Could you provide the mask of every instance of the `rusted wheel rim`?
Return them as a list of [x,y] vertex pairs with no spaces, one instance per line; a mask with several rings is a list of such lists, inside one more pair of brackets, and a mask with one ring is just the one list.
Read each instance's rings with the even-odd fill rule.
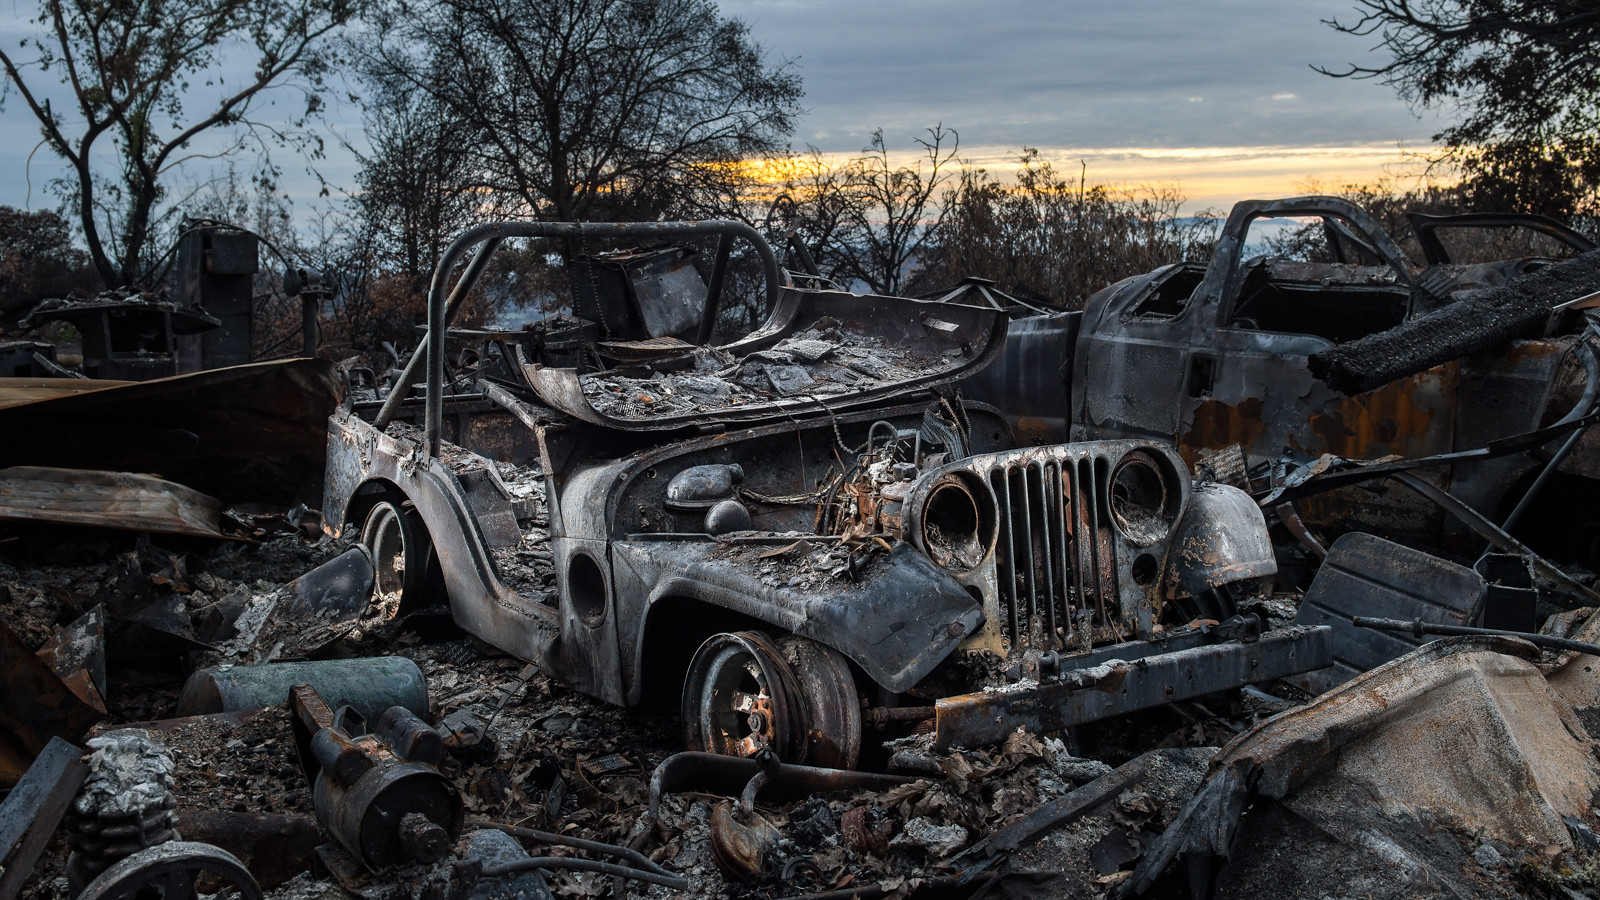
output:
[[425,529],[416,511],[404,509],[393,501],[384,501],[376,504],[369,512],[363,524],[360,540],[372,554],[375,568],[374,591],[380,601],[398,593],[401,606],[408,609],[417,607],[423,598],[428,551]]
[[807,729],[794,675],[770,640],[758,632],[718,633],[703,643],[691,661],[684,688],[683,713],[689,748],[727,755],[751,757],[770,747],[785,762],[804,762]]
[[206,876],[234,889],[243,900],[262,900],[262,891],[247,869],[236,857],[212,845],[194,842],[171,841],[138,852],[114,864],[90,883],[78,896],[83,900],[131,900],[148,892],[161,891],[165,900],[191,900],[198,895],[197,884]]
[[380,502],[370,511],[364,523],[361,538],[362,542],[372,553],[376,569],[375,587],[380,596],[402,591],[406,569],[404,536],[399,512],[391,502]]

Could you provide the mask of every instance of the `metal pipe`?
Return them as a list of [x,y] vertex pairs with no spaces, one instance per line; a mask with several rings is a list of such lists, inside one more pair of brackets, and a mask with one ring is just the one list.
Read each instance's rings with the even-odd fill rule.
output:
[[[1549,461],[1500,527],[1508,533],[1527,509],[1544,486],[1574,450],[1590,426],[1582,426],[1573,431]],[[1561,423],[1579,419],[1594,411],[1597,400],[1600,396],[1600,354],[1587,339],[1581,344],[1588,352],[1585,362],[1586,386],[1581,400]]]
[[779,267],[775,252],[758,231],[746,223],[729,220],[709,220],[698,222],[617,223],[531,222],[503,222],[480,225],[462,234],[444,252],[434,273],[428,297],[427,380],[425,428],[429,454],[437,455],[441,438],[445,327],[444,284],[449,274],[471,248],[483,242],[519,237],[549,238],[610,239],[645,237],[663,238],[730,234],[744,238],[754,246],[764,266],[768,310],[775,308],[782,288],[787,283]]
[[702,312],[696,342],[701,345],[707,345],[711,340],[719,310],[721,296],[726,278],[732,246],[732,235],[724,232],[719,239],[712,271]]
[[227,666],[198,670],[186,681],[179,699],[178,716],[190,716],[264,708],[285,703],[295,685],[310,684],[334,710],[349,704],[369,722],[375,723],[388,707],[400,705],[421,717],[428,714],[428,690],[424,675],[414,661],[400,655],[368,658],[269,663],[252,666]]
[[643,869],[670,876],[669,872],[640,852],[624,847],[513,825],[490,822],[473,822],[469,827],[491,828],[519,838],[542,843],[565,846],[626,859]]
[[921,706],[919,707],[875,707],[863,711],[863,720],[865,724],[875,727],[881,727],[891,722],[922,721],[935,718],[937,714],[937,706]]
[[[427,354],[425,342],[416,348],[389,393],[373,424],[378,430],[383,430],[392,419],[416,382]],[[445,326],[455,317],[466,297],[481,275],[489,260],[501,243],[501,239],[491,239],[473,259],[453,290],[445,305]]]
[[[755,759],[694,751],[684,751],[669,757],[657,766],[651,778],[649,808],[646,815],[652,823],[657,819],[661,795],[682,789],[688,784],[710,784],[711,789],[731,795],[742,790],[762,767]],[[780,763],[771,769],[769,783],[773,788],[802,790],[806,794],[863,790],[882,791],[917,780],[893,775]]]
[[1390,631],[1408,632],[1419,638],[1426,634],[1441,635],[1490,636],[1518,638],[1541,647],[1575,652],[1600,657],[1600,645],[1542,634],[1491,629],[1436,623],[1356,616],[1352,618],[1353,624],[1359,627]]
[[607,862],[569,857],[531,857],[481,869],[480,876],[486,878],[494,878],[534,869],[554,870],[565,869],[588,871],[628,878],[662,886],[678,891],[687,891],[691,885],[687,878],[666,875]]
[[812,277],[821,278],[822,274],[807,246],[796,232],[790,235],[789,240],[790,248],[798,258],[805,272]]
[[303,344],[302,355],[306,357],[315,357],[318,349],[318,309],[323,297],[321,291],[312,291],[301,296],[302,310],[302,336]]

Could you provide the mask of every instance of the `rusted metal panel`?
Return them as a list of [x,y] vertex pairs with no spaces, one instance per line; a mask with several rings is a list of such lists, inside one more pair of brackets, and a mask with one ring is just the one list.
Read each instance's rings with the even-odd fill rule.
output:
[[186,839],[216,846],[239,859],[263,889],[270,889],[284,883],[313,868],[316,847],[322,840],[315,821],[308,816],[280,813],[266,813],[189,809],[177,810],[177,828]]
[[1054,683],[998,689],[937,700],[936,741],[939,747],[976,746],[1000,741],[1013,731],[1047,732],[1328,666],[1333,657],[1332,629],[1325,627],[1284,629],[1267,633],[1256,642],[1215,644],[1148,656],[1130,663],[1114,660],[1089,669],[1065,673]]
[[88,526],[215,538],[228,538],[220,530],[221,502],[213,497],[172,482],[141,474],[32,466],[17,466],[0,470],[0,520]]
[[16,784],[36,756],[56,737],[75,742],[80,740],[104,714],[79,696],[4,623],[0,620],[0,670],[5,685],[0,690],[0,766],[0,787]]
[[130,381],[52,378],[0,378],[0,410],[45,401],[131,385],[137,383]]
[[[0,433],[47,436],[49,440],[9,440],[0,445],[0,466],[39,465],[147,473],[177,481],[225,500],[284,498],[307,476],[321,470],[326,441],[326,423],[343,389],[333,363],[325,360],[298,359],[246,365],[80,392],[72,381],[69,393],[46,396],[0,408]],[[6,392],[5,380],[0,378],[0,396]]]

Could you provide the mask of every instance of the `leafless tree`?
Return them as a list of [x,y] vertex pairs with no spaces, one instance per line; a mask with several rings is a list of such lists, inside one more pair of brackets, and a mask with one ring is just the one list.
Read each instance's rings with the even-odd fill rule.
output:
[[376,84],[376,94],[364,110],[364,130],[368,148],[362,154],[354,203],[357,216],[369,235],[375,254],[374,264],[401,275],[420,295],[445,247],[476,220],[491,198],[477,188],[471,154],[462,138],[460,125],[435,99],[402,80]]
[[1385,54],[1377,64],[1355,63],[1339,69],[1318,68],[1335,77],[1374,78],[1393,86],[1402,97],[1417,105],[1455,107],[1462,119],[1434,137],[1447,147],[1443,159],[1461,167],[1476,206],[1518,207],[1560,216],[1595,215],[1600,183],[1600,8],[1586,0],[1357,0],[1358,18],[1327,22],[1341,32],[1376,39]]
[[[270,143],[293,143],[315,154],[321,144],[302,126],[321,108],[321,96],[332,61],[324,38],[349,21],[363,0],[44,0],[36,20],[40,36],[23,40],[20,54],[0,49],[9,89],[15,90],[39,122],[45,144],[69,164],[73,174],[67,181],[92,261],[106,284],[123,284],[137,278],[149,255],[148,241],[165,179],[193,156],[217,157],[249,148],[265,151]],[[284,123],[260,115],[264,98],[286,91],[296,92],[305,104]],[[225,73],[243,51],[256,61],[243,83],[227,84]],[[52,79],[70,88],[76,105],[69,111],[54,108],[48,96]],[[116,174],[97,182],[96,163],[108,150],[116,162]]]
[[823,217],[835,216],[837,225],[822,245],[822,254],[831,275],[837,280],[860,281],[877,294],[898,294],[925,253],[944,210],[933,199],[948,178],[959,144],[959,134],[940,125],[927,129],[928,137],[915,139],[923,155],[912,165],[894,166],[881,128],[875,131],[862,156],[851,161],[843,170],[838,203],[831,208],[823,205]]
[[458,125],[460,145],[471,148],[476,185],[520,202],[526,214],[559,220],[652,218],[673,212],[686,187],[779,147],[791,130],[801,92],[799,78],[787,64],[770,65],[741,22],[720,15],[711,0],[434,0],[402,5],[383,24],[380,42],[365,56],[366,69],[389,81],[404,81],[425,94]]
[[946,286],[966,276],[986,277],[1014,295],[1067,309],[1080,308],[1090,294],[1116,281],[1171,263],[1208,257],[1216,236],[1217,218],[1207,213],[1180,216],[1183,198],[1172,185],[1127,189],[1088,182],[1086,166],[1074,178],[1061,175],[1032,148],[1023,152],[1015,181],[1004,180],[982,169],[967,169],[943,200],[945,211],[931,256]]

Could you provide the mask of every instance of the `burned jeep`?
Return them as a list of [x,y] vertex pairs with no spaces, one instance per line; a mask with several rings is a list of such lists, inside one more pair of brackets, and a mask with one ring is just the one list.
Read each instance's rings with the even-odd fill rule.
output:
[[[380,587],[424,596],[430,579],[444,588],[454,621],[479,639],[537,664],[579,691],[616,704],[681,700],[687,742],[694,748],[849,768],[860,760],[862,727],[929,722],[945,745],[994,742],[1020,727],[1051,730],[1322,667],[1332,658],[1325,627],[1260,632],[1258,619],[1232,616],[1235,599],[1275,571],[1262,514],[1241,490],[1193,480],[1171,448],[1143,439],[1017,448],[1009,425],[993,407],[964,400],[945,387],[1002,352],[1007,319],[992,309],[793,286],[760,233],[737,223],[622,225],[523,223],[480,227],[459,239],[443,259],[431,292],[425,394],[411,397],[403,380],[387,401],[351,404],[330,419],[325,521],[360,532],[380,563]],[[504,351],[458,394],[446,395],[447,278],[468,251],[478,249],[452,296],[461,296],[501,239],[521,235],[635,239],[707,235],[722,240],[698,321],[629,341],[597,341],[591,358],[610,364],[562,367],[532,363],[512,335],[496,338]],[[761,328],[721,346],[706,342],[731,240],[746,241],[763,264],[771,311]],[[526,574],[528,560],[548,560],[548,578]]]
[[[1472,454],[1417,471],[1420,476],[1557,560],[1600,566],[1600,518],[1585,513],[1600,496],[1600,435],[1589,431],[1562,457],[1556,449],[1596,408],[1598,344],[1577,311],[1550,308],[1587,292],[1551,290],[1544,307],[1514,320],[1490,300],[1571,266],[1582,284],[1597,269],[1592,241],[1542,216],[1410,217],[1425,259],[1419,265],[1360,207],[1335,197],[1241,201],[1228,217],[1209,263],[1176,263],[1107,287],[1090,297],[1084,310],[1014,321],[1005,355],[962,389],[1003,409],[1025,440],[1168,438],[1191,465],[1202,461],[1241,486],[1250,478],[1261,495],[1282,482],[1282,460],[1292,467],[1328,455],[1354,460],[1423,459],[1490,448],[1504,439],[1552,427],[1544,440],[1513,452]],[[1438,503],[1394,484],[1362,484],[1274,506],[1290,536],[1279,545],[1294,549],[1279,558],[1316,561],[1342,533],[1365,530],[1475,555],[1465,527],[1442,514]],[[1291,216],[1316,220],[1326,235],[1324,257],[1310,262],[1253,254],[1251,224]],[[1536,232],[1547,255],[1464,261],[1459,233],[1484,230]]]

